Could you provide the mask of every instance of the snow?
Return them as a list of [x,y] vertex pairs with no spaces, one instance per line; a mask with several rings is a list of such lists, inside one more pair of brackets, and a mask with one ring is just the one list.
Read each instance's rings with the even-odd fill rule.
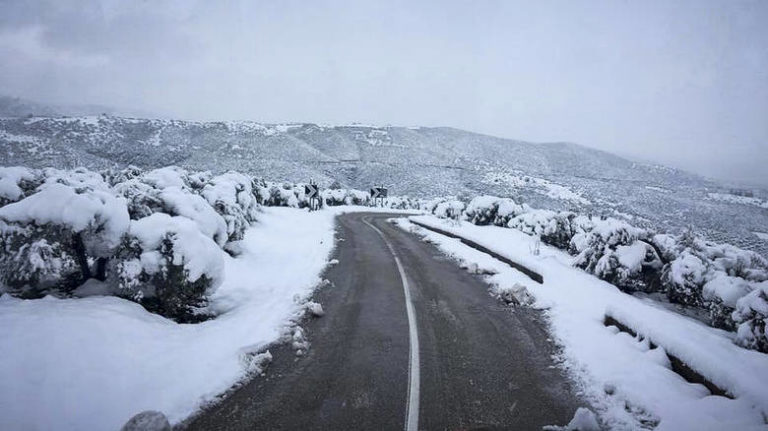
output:
[[[320,281],[318,276],[325,265],[333,245],[333,218],[338,211],[309,212],[282,208],[267,208],[260,216],[260,222],[245,234],[243,254],[236,258],[223,256],[224,282],[212,297],[211,307],[222,313],[218,318],[198,324],[179,324],[148,312],[138,304],[114,297],[91,297],[79,299],[58,299],[22,300],[3,295],[0,301],[0,400],[3,412],[0,416],[0,429],[118,429],[133,415],[146,410],[164,411],[172,423],[177,423],[238,381],[248,372],[252,357],[280,337],[290,319],[302,312],[302,305],[294,302],[294,295],[305,298]],[[173,218],[157,217],[146,223],[146,230],[170,222]]]
[[0,130],[0,140],[4,140],[9,142],[26,143],[37,143],[41,140],[35,136],[23,135],[19,135],[8,132],[4,130]]
[[183,177],[186,173],[183,169],[171,166],[173,167],[165,167],[146,172],[143,176],[143,181],[159,189],[163,189],[171,187],[186,188],[186,183]]
[[113,286],[108,283],[100,281],[92,277],[72,292],[73,296],[82,298],[94,296],[109,296],[115,294]]
[[11,201],[15,201],[22,197],[23,192],[19,186],[20,181],[31,181],[35,177],[31,170],[23,167],[0,167],[0,198],[6,199]]
[[[184,261],[201,271],[208,265],[223,265],[221,286],[210,297],[209,309],[219,314],[216,318],[197,324],[179,324],[147,311],[136,303],[112,296],[102,296],[104,285],[94,281],[84,284],[74,293],[85,298],[58,299],[51,296],[36,300],[21,300],[7,294],[0,296],[0,422],[0,429],[118,429],[137,413],[150,410],[161,411],[175,425],[251,373],[260,373],[272,357],[265,349],[284,336],[290,336],[302,355],[310,345],[294,322],[306,313],[319,317],[325,314],[322,305],[307,300],[315,287],[323,284],[319,276],[327,264],[334,244],[334,219],[337,214],[353,211],[402,212],[392,209],[342,206],[313,212],[288,208],[264,208],[257,223],[247,230],[237,258],[228,256],[187,218],[159,213],[131,222],[130,231],[144,241],[154,244],[164,231],[178,232],[175,240],[183,242]],[[169,182],[175,184],[174,175],[162,175]]]
[[761,199],[753,197],[743,196],[731,194],[719,193],[708,193],[708,197],[713,200],[731,203],[756,206],[762,208],[768,209],[768,201]]
[[[571,266],[573,258],[564,252],[543,244],[538,255],[530,253],[537,239],[516,230],[492,226],[483,227],[440,220],[431,216],[419,216],[414,219],[466,237],[543,274],[543,285],[533,282],[523,274],[481,252],[470,248],[453,239],[418,228],[404,220],[398,223],[405,228],[414,229],[447,253],[464,262],[492,269],[495,274],[483,276],[496,292],[521,289],[515,284],[523,284],[535,299],[533,306],[543,310],[548,319],[554,340],[563,347],[564,366],[577,380],[607,429],[638,429],[643,421],[658,423],[657,430],[674,430],[765,429],[764,415],[768,410],[768,355],[738,347],[733,342],[734,334],[706,326],[697,321],[669,311],[658,305],[623,293],[614,286]],[[689,384],[671,370],[665,352],[673,354],[715,384],[734,395],[735,399],[713,396],[701,385]],[[606,312],[647,338],[637,338],[602,325]],[[649,339],[661,347],[650,349]]]
[[703,287],[703,294],[706,299],[716,298],[720,298],[726,306],[735,308],[738,300],[749,293],[752,289],[745,280],[735,277],[730,276],[723,272],[717,271],[711,280],[708,281]]
[[695,284],[701,284],[703,281],[706,269],[702,260],[698,257],[689,253],[684,253],[682,256],[672,262],[670,269],[671,279],[676,283],[680,285],[685,285],[687,280],[688,280]]
[[211,238],[221,246],[227,241],[228,237],[227,225],[225,221],[211,206],[202,196],[185,192],[180,187],[169,187],[161,191],[160,198],[174,214],[186,217],[194,221],[202,233]]
[[648,247],[646,244],[640,242],[636,242],[627,246],[618,246],[616,249],[616,254],[620,263],[632,271],[640,271],[642,264],[645,259]]
[[40,191],[18,202],[13,203],[0,208],[0,219],[10,222],[45,224],[49,223],[67,226],[75,232],[80,232],[90,228],[99,227],[101,231],[100,238],[106,242],[105,246],[113,247],[118,244],[122,235],[127,229],[129,222],[129,218],[125,199],[108,193],[96,190],[79,194],[73,187],[58,183],[53,183],[42,186]]
[[438,203],[434,211],[435,214],[441,217],[452,218],[458,218],[461,214],[464,209],[465,205],[463,202],[456,200],[449,200]]
[[481,182],[488,184],[500,184],[515,189],[528,189],[556,200],[561,200],[573,203],[585,205],[589,205],[591,202],[578,193],[563,185],[557,184],[545,179],[526,175],[519,171],[490,171],[485,174]]
[[591,410],[581,407],[576,410],[573,418],[565,427],[555,426],[546,426],[542,429],[546,431],[600,431],[600,427],[596,415]]
[[204,275],[216,281],[221,281],[224,265],[224,253],[213,240],[201,233],[195,222],[185,217],[177,216],[170,216],[164,213],[156,213],[130,223],[130,234],[138,238],[143,251],[140,258],[149,275],[161,270],[159,262],[160,258],[158,251],[161,247],[161,243],[169,234],[173,243],[173,256],[172,263],[179,266],[183,265],[188,274],[187,278],[194,282]]
[[671,191],[667,189],[661,187],[655,186],[645,186],[645,190],[646,189],[659,192],[662,193],[670,193]]
[[753,233],[760,239],[768,241],[768,233],[764,232],[754,231]]

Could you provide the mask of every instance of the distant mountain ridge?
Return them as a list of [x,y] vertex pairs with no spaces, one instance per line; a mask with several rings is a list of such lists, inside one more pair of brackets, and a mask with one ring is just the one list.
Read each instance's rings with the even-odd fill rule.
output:
[[538,207],[574,210],[623,217],[638,225],[651,224],[661,229],[678,230],[690,225],[753,248],[765,246],[766,242],[753,234],[768,225],[768,211],[758,206],[742,205],[710,198],[710,192],[728,192],[721,184],[674,168],[634,162],[606,152],[568,143],[533,143],[501,138],[445,127],[435,128],[355,125],[265,124],[248,121],[209,122],[128,118],[103,115],[79,117],[0,118],[0,165],[71,168],[81,166],[98,169],[135,165],[146,168],[177,165],[196,170],[223,171],[233,169],[273,180],[298,182],[313,179],[325,187],[336,180],[344,186],[365,189],[374,184],[388,184],[393,193],[424,197],[433,196],[490,194],[516,197]]
[[69,116],[73,117],[84,116],[108,115],[129,116],[143,116],[154,117],[140,111],[119,109],[101,105],[57,105],[41,103],[17,97],[0,95],[0,117],[56,117]]

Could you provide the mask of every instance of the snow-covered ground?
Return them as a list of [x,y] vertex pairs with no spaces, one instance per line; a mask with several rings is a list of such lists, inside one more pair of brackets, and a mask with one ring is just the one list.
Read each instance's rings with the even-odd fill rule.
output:
[[709,193],[708,197],[712,200],[745,205],[750,205],[768,209],[768,201],[757,198],[724,193]]
[[578,193],[565,186],[551,182],[545,179],[529,176],[517,171],[492,171],[486,173],[482,181],[488,184],[501,184],[516,190],[526,188],[530,188],[537,193],[544,195],[556,200],[560,200],[572,202],[578,204],[588,205],[591,202]]
[[[766,429],[765,419],[768,408],[768,355],[740,348],[732,343],[733,334],[706,326],[695,320],[670,312],[651,300],[643,300],[620,292],[616,287],[572,266],[573,257],[552,247],[540,244],[540,255],[531,252],[539,247],[535,238],[516,230],[448,221],[429,216],[418,216],[413,219],[460,235],[527,266],[543,275],[544,283],[538,284],[514,269],[456,240],[419,228],[404,220],[397,221],[403,228],[415,230],[446,252],[482,273],[487,270],[494,274],[485,276],[495,293],[512,292],[525,302],[526,296],[520,285],[534,298],[533,306],[546,310],[554,338],[563,348],[563,363],[577,380],[609,429],[628,429],[651,428],[658,424],[657,430],[685,430]],[[679,358],[716,385],[734,395],[735,399],[713,396],[703,385],[691,384],[672,371],[665,350]],[[607,312],[647,338],[639,339],[602,324]],[[661,346],[651,350],[649,339]]]
[[265,208],[256,225],[248,230],[244,240],[244,253],[236,258],[226,258],[224,282],[211,299],[211,307],[223,314],[200,324],[180,324],[148,312],[136,303],[114,297],[91,297],[79,299],[58,299],[51,297],[35,300],[22,300],[3,295],[0,302],[0,430],[47,430],[118,429],[134,414],[148,409],[163,411],[173,424],[183,419],[242,379],[254,367],[253,356],[280,337],[294,318],[300,315],[303,301],[318,283],[334,244],[334,215],[351,208],[338,207],[316,212],[284,208]]

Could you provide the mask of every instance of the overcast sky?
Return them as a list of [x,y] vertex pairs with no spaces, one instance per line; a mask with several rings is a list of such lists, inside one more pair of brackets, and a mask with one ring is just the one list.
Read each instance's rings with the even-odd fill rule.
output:
[[570,141],[634,157],[661,162],[716,177],[768,184],[768,1],[526,1],[392,1],[197,1],[0,1],[0,93],[53,103],[112,105],[186,119],[249,119],[268,122],[302,121],[334,124],[356,122],[403,125],[450,126],[511,138],[535,141]]

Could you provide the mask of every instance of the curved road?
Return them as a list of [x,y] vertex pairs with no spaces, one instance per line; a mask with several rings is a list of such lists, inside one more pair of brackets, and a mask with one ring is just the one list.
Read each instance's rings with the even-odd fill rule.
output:
[[[356,213],[339,216],[337,226],[338,244],[334,255],[341,263],[329,268],[324,276],[334,284],[317,292],[314,297],[325,308],[326,316],[303,324],[312,345],[306,357],[297,358],[288,344],[271,347],[274,358],[264,377],[256,377],[192,420],[186,427],[191,430],[391,430],[540,429],[545,425],[565,425],[581,403],[562,372],[554,366],[552,356],[555,352],[537,310],[504,307],[487,293],[487,285],[458,266],[432,246],[386,221],[399,214]],[[410,296],[412,309],[407,311],[406,294]]]

